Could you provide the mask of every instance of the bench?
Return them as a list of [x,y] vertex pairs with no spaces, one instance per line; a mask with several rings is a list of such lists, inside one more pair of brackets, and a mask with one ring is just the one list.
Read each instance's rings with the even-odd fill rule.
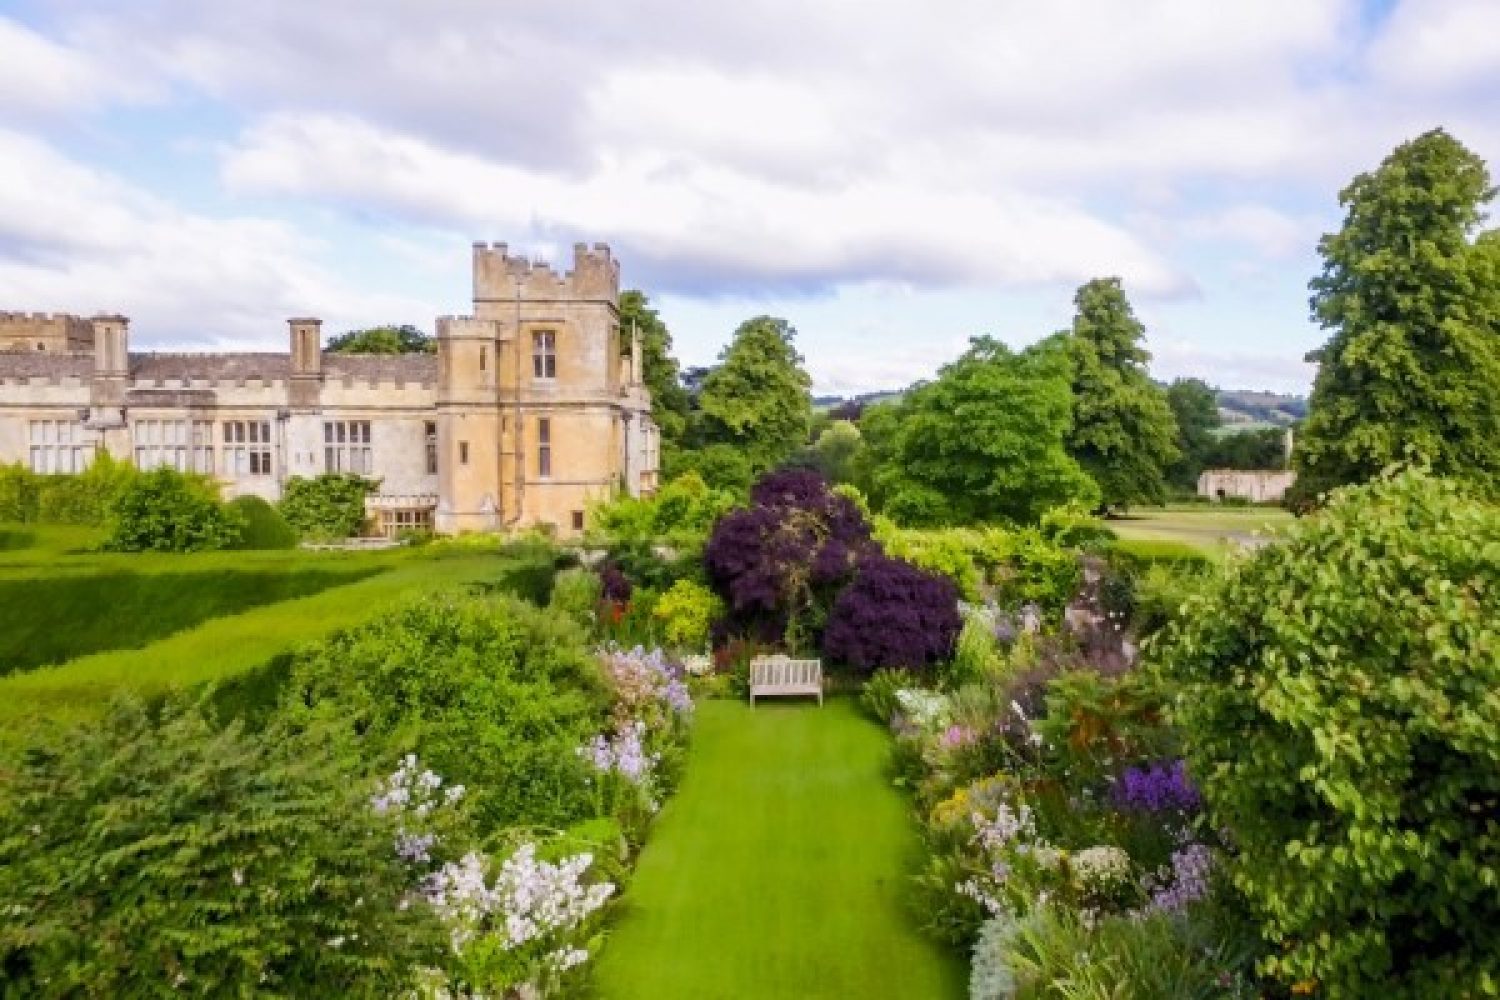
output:
[[750,665],[750,702],[753,707],[758,696],[815,695],[821,707],[823,701],[822,672],[821,661],[816,659],[806,660],[792,659],[783,655],[754,657]]

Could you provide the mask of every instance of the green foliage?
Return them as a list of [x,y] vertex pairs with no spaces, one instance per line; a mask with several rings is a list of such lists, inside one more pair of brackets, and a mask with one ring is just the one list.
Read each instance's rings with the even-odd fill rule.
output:
[[1128,571],[1143,572],[1153,565],[1162,565],[1186,568],[1206,568],[1214,562],[1202,549],[1186,542],[1166,539],[1152,539],[1122,538],[1112,544],[1109,551],[1111,561]]
[[108,550],[122,552],[194,552],[234,547],[240,540],[244,524],[239,514],[227,508],[219,499],[217,484],[205,477],[186,473],[164,466],[135,476],[113,504],[107,525],[108,533],[104,546]]
[[1047,540],[1061,546],[1093,549],[1116,539],[1117,535],[1105,522],[1077,506],[1053,508],[1044,514],[1039,525],[1040,534]]
[[1168,478],[1174,487],[1187,491],[1193,491],[1203,470],[1213,464],[1209,456],[1215,443],[1214,432],[1222,423],[1215,391],[1202,380],[1194,378],[1173,380],[1165,393],[1179,432],[1176,440],[1179,457],[1168,467]]
[[794,345],[796,330],[783,319],[760,315],[741,324],[721,358],[723,362],[706,377],[698,402],[705,421],[706,443],[733,446],[749,460],[752,475],[769,470],[780,464],[805,442],[810,416],[810,378]]
[[963,600],[973,602],[981,599],[984,574],[976,558],[979,536],[974,530],[958,528],[932,530],[902,529],[887,517],[877,517],[873,524],[873,536],[888,555],[913,564],[924,570],[944,576],[953,582]]
[[608,549],[610,556],[632,582],[647,586],[665,588],[684,575],[700,572],[702,551],[715,522],[736,504],[737,494],[708,486],[700,475],[691,472],[670,481],[650,498],[621,497],[590,510],[587,543]]
[[220,615],[311,594],[365,577],[375,568],[331,567],[326,569],[311,567],[237,568],[217,563],[213,568],[192,572],[131,572],[122,570],[87,574],[29,575],[17,578],[0,578],[0,675],[105,650],[137,648]]
[[1177,619],[1190,598],[1208,585],[1210,570],[1207,565],[1156,562],[1148,565],[1135,580],[1131,596],[1130,618],[1136,635],[1144,637],[1153,635]]
[[1167,396],[1149,378],[1144,365],[1151,357],[1141,344],[1145,334],[1117,278],[1096,279],[1080,287],[1075,297],[1076,313],[1068,338],[1073,364],[1073,422],[1068,448],[1098,485],[1105,508],[1164,502],[1167,468],[1180,457],[1177,446],[1178,429]]
[[31,523],[38,520],[40,483],[37,476],[21,463],[0,465],[0,522],[21,523]]
[[919,386],[897,403],[871,407],[860,421],[868,450],[860,483],[876,507],[903,524],[926,526],[998,520],[1033,523],[1048,509],[1074,502],[1090,507],[1098,500],[1094,485],[1064,449],[1070,414],[1068,358],[1061,344],[1050,340],[1017,354],[993,338],[976,338],[962,358],[944,367],[935,381]]
[[558,573],[554,582],[549,605],[552,610],[566,615],[586,629],[594,627],[601,597],[601,585],[598,575],[586,568],[574,567]]
[[395,829],[369,809],[369,786],[349,779],[350,745],[327,730],[296,734],[274,729],[259,740],[232,726],[216,731],[197,710],[170,705],[156,723],[140,705],[118,704],[100,724],[59,731],[38,742],[0,784],[0,978],[14,996],[171,996],[182,995],[386,997],[402,994],[414,967],[441,956],[437,927],[426,907],[400,905],[411,885],[392,849]]
[[297,658],[289,681],[286,711],[299,718],[328,718],[363,736],[368,759],[388,759],[413,751],[436,772],[472,788],[476,815],[487,829],[522,823],[561,826],[595,814],[589,771],[574,750],[602,728],[608,697],[600,668],[587,649],[587,637],[576,623],[512,597],[467,597],[444,595],[409,603],[375,621],[337,635]]
[[385,354],[436,353],[436,339],[411,325],[387,326],[348,331],[330,338],[325,349],[334,353],[357,354]]
[[1398,147],[1374,172],[1359,174],[1339,196],[1346,211],[1342,229],[1319,240],[1324,269],[1311,283],[1313,316],[1332,336],[1318,353],[1320,364],[1296,456],[1299,495],[1309,499],[1336,485],[1368,481],[1393,462],[1412,461],[1429,466],[1438,474],[1474,479],[1494,491],[1500,475],[1500,256],[1472,240],[1494,191],[1484,161],[1439,128]]
[[697,449],[664,452],[662,474],[669,480],[692,476],[697,476],[713,489],[730,492],[737,496],[745,496],[756,475],[753,463],[746,453],[736,446],[728,444],[710,444]]
[[246,550],[281,550],[295,548],[298,540],[297,533],[273,506],[262,498],[254,495],[242,495],[231,500],[228,505],[231,512],[240,519],[243,525],[238,543],[233,547]]
[[1206,467],[1215,468],[1259,470],[1278,470],[1284,468],[1286,463],[1285,430],[1277,428],[1254,429],[1221,435],[1215,439],[1205,453]]
[[651,613],[660,624],[662,636],[669,645],[682,650],[700,650],[708,645],[711,625],[724,613],[724,604],[711,589],[691,580],[683,579],[676,582],[659,597]]
[[1500,827],[1500,699],[1500,508],[1468,497],[1457,484],[1408,470],[1365,487],[1335,491],[1327,509],[1292,528],[1284,541],[1234,565],[1169,629],[1154,656],[1164,676],[1180,688],[1172,712],[1183,731],[1191,772],[1200,780],[1215,822],[1228,828],[1238,849],[1233,878],[1278,950],[1265,967],[1286,983],[1312,981],[1326,997],[1455,997],[1494,994],[1500,974],[1492,929],[1500,923]]
[[909,671],[892,669],[881,669],[873,673],[865,682],[862,689],[860,701],[861,707],[878,721],[884,724],[889,723],[899,707],[896,697],[897,692],[912,685],[912,680]]
[[805,463],[818,470],[831,484],[846,484],[854,481],[856,463],[864,442],[858,426],[847,420],[836,420],[820,431],[804,455]]
[[642,341],[643,377],[652,397],[652,417],[660,430],[663,452],[678,449],[686,433],[690,402],[688,394],[681,384],[679,364],[672,354],[672,337],[666,325],[643,292],[632,289],[621,292],[619,299],[620,327],[622,335],[622,349],[628,349],[632,335],[638,332]]
[[1078,554],[1073,550],[1049,541],[1036,529],[1011,533],[992,531],[986,533],[984,559],[991,566],[995,597],[1001,606],[1014,608],[1031,602],[1050,612],[1059,612],[1078,591],[1081,575]]
[[360,534],[366,522],[365,498],[379,487],[377,482],[349,473],[328,473],[312,478],[293,477],[284,486],[279,508],[284,519],[304,538],[323,541],[339,541]]

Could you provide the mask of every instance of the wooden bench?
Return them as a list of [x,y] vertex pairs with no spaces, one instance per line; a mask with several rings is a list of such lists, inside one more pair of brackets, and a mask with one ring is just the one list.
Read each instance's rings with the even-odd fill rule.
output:
[[783,655],[754,657],[750,665],[750,700],[753,707],[758,696],[815,695],[821,707],[823,701],[822,674],[821,661],[816,659],[806,660],[792,659]]

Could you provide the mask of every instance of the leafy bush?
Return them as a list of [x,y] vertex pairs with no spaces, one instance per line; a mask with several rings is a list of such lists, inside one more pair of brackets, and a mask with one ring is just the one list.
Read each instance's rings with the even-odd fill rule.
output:
[[439,774],[473,788],[473,807],[487,829],[519,823],[561,827],[594,814],[589,774],[575,750],[602,726],[609,697],[604,680],[578,624],[511,596],[475,597],[440,595],[411,603],[363,626],[338,635],[298,657],[292,668],[285,711],[297,717],[329,717],[370,742],[367,759],[390,759],[414,751]]
[[723,604],[713,592],[703,585],[686,579],[675,582],[657,601],[652,613],[661,625],[663,637],[669,645],[682,649],[702,649],[708,644],[712,624],[723,612]]
[[215,485],[204,477],[188,474],[164,466],[135,476],[115,502],[109,518],[105,548],[114,551],[138,552],[149,551],[192,552],[232,547],[239,541],[244,524],[238,515],[220,502]]
[[21,463],[0,465],[0,522],[29,523],[38,520],[40,479]]
[[436,924],[425,907],[400,905],[411,885],[392,848],[395,829],[371,810],[368,785],[348,780],[348,744],[325,731],[296,735],[275,729],[258,740],[234,726],[216,731],[196,709],[169,706],[158,723],[138,704],[122,703],[100,724],[55,732],[37,743],[0,784],[0,979],[15,996],[161,996],[180,992],[204,995],[391,996],[403,994],[413,967],[441,956]]
[[875,522],[875,537],[887,554],[952,580],[963,600],[980,601],[984,575],[975,557],[977,533],[959,528],[930,530],[902,529],[887,518],[877,518]]
[[950,580],[876,553],[868,553],[859,559],[853,581],[839,593],[830,612],[823,642],[823,653],[833,661],[846,663],[868,673],[882,667],[918,669],[951,656],[962,624],[957,607],[957,591]]
[[550,607],[555,611],[567,615],[585,628],[592,628],[595,623],[602,592],[600,578],[593,571],[580,567],[574,567],[558,573],[551,592]]
[[1165,634],[1156,658],[1164,675],[1181,687],[1172,711],[1215,822],[1228,827],[1239,850],[1233,878],[1278,949],[1265,968],[1286,983],[1311,983],[1327,997],[1455,997],[1494,994],[1500,969],[1493,928],[1500,925],[1500,865],[1500,676],[1500,508],[1465,496],[1452,484],[1411,470],[1368,486],[1334,492],[1327,510],[1294,526],[1283,543],[1262,549],[1217,580]]
[[378,483],[353,474],[343,473],[329,473],[312,478],[292,477],[283,488],[280,510],[285,520],[304,538],[325,541],[337,541],[360,535],[366,522],[365,498],[378,488]]
[[865,682],[860,699],[861,706],[878,721],[888,725],[898,709],[897,692],[910,686],[910,678],[903,671],[883,669],[877,671]]
[[1002,606],[1014,608],[1033,603],[1046,611],[1059,612],[1077,592],[1081,579],[1078,555],[1074,550],[1048,540],[1038,531],[1030,529],[1016,532],[988,531],[984,537],[984,558],[991,567],[996,599]]
[[241,519],[243,526],[239,541],[235,548],[250,550],[276,550],[296,548],[298,534],[272,505],[258,496],[244,495],[233,499],[228,505],[229,509]]

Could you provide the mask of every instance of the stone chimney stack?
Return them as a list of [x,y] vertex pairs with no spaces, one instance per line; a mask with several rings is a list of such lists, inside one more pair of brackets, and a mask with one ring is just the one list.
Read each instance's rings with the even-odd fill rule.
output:
[[290,369],[289,404],[296,409],[310,409],[318,406],[322,377],[322,359],[321,320],[316,318],[293,318],[289,321],[290,347]]
[[129,319],[120,315],[98,315],[91,319],[94,335],[95,376],[125,378],[129,374],[128,334]]

